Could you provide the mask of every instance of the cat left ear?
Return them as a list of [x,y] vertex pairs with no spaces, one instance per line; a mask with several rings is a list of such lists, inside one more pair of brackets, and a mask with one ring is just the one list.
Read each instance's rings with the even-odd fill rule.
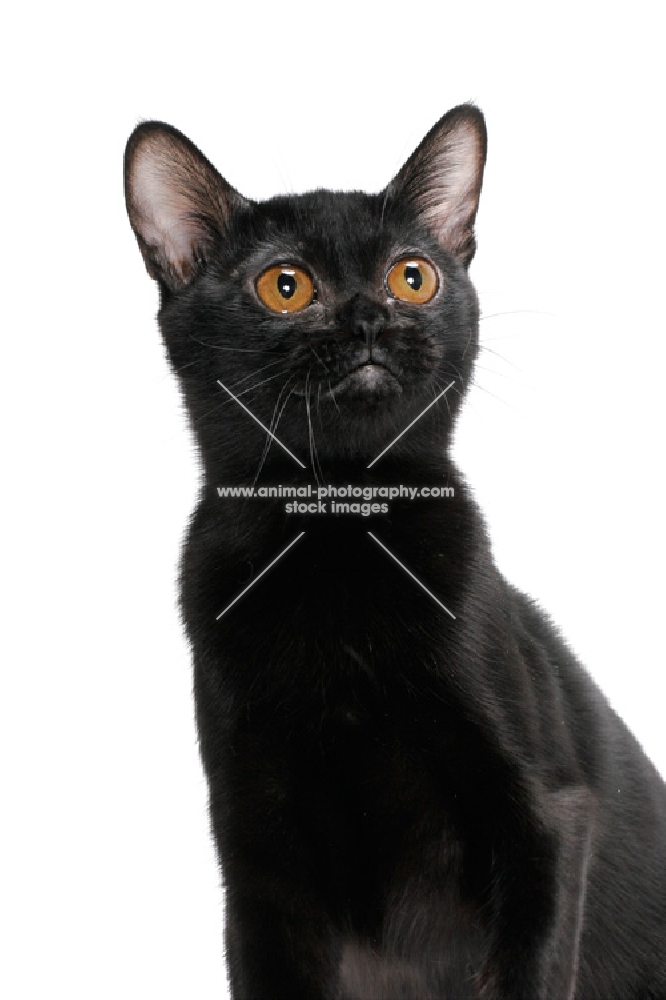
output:
[[174,291],[187,285],[200,270],[212,245],[223,236],[233,212],[249,203],[227,183],[193,143],[175,128],[160,122],[141,123],[132,134],[126,146],[124,168],[126,206],[130,220],[150,276]]
[[433,127],[387,188],[387,201],[411,208],[426,227],[430,229],[446,251],[468,266],[475,252],[474,224],[480,195],[487,148],[487,137],[484,118],[480,110],[470,103],[453,108]]

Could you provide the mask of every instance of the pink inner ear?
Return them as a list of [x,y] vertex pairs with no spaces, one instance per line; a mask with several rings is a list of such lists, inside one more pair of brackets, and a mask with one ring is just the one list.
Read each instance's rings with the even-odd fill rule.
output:
[[448,249],[454,252],[466,242],[466,235],[472,226],[478,203],[483,165],[483,152],[476,129],[467,122],[462,122],[447,138],[435,155],[430,183],[422,204],[422,215]]
[[178,178],[163,161],[158,151],[150,148],[151,142],[145,142],[142,149],[138,150],[132,167],[131,180],[132,199],[137,215],[137,226],[144,241],[148,246],[157,248],[168,263],[174,274],[182,281],[187,281],[191,274],[195,247],[203,235],[200,225],[192,217],[193,206],[189,198],[178,191]]
[[445,249],[467,266],[473,257],[475,244],[473,229],[481,187],[485,157],[485,124],[479,111],[471,105],[462,105],[449,112],[434,126],[391,183],[390,188],[396,200],[410,205]]

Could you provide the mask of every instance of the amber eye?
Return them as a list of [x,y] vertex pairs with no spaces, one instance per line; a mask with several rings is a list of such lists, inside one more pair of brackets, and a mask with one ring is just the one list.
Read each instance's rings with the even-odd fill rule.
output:
[[407,258],[399,261],[389,270],[387,277],[387,284],[390,291],[395,297],[403,301],[416,304],[422,304],[428,302],[436,293],[438,286],[437,272],[429,262],[421,258]]
[[274,312],[283,313],[291,313],[302,309],[309,305],[314,296],[314,284],[309,275],[302,269],[289,265],[277,265],[269,268],[261,274],[256,283],[256,291],[262,303]]

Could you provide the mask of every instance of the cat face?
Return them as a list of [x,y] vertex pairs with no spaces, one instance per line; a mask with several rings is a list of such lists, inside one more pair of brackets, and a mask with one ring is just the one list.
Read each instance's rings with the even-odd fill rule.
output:
[[[387,188],[377,195],[320,191],[256,203],[240,197],[183,135],[160,123],[141,124],[131,137],[126,154],[126,191],[129,216],[149,271],[161,287],[160,321],[171,360],[179,376],[204,457],[223,447],[221,430],[237,408],[218,384],[218,380],[267,425],[298,450],[311,449],[314,437],[321,460],[370,458],[452,381],[440,430],[445,436],[476,354],[478,308],[467,270],[474,251],[473,229],[485,156],[485,128],[478,110],[466,105],[449,113],[433,129]],[[236,411],[230,423],[240,430]]]

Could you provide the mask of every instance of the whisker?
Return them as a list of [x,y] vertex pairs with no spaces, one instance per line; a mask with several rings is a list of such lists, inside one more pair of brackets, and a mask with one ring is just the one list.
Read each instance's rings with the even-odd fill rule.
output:
[[479,370],[487,372],[498,377],[501,377],[517,383],[519,381],[512,374],[508,373],[504,373],[488,367],[477,363],[475,367]]
[[265,370],[283,362],[284,358],[279,358],[257,369],[251,373],[243,377],[234,383],[230,383],[230,387],[234,388]]
[[[270,376],[265,379],[253,384],[252,386],[247,387],[241,391],[233,394],[237,397],[240,397],[277,378],[285,373],[281,371]],[[224,400],[224,404],[235,402],[231,397]]]
[[189,334],[190,339],[203,346],[214,350],[231,352],[236,353],[251,353],[267,355],[268,354],[275,353],[275,351],[267,348],[259,349],[251,349],[236,347],[226,347],[224,346],[211,344],[200,340],[191,334]]
[[[434,400],[440,395],[445,387],[444,382],[434,376],[431,388]],[[436,407],[436,413],[433,414],[433,417],[436,422],[437,433],[441,434],[444,428],[444,417],[443,412],[440,407]],[[443,398],[447,408],[449,419],[451,418],[451,412],[448,400],[445,393]]]
[[[444,387],[442,383],[437,380],[435,384],[434,392],[435,398],[442,392]],[[449,420],[451,417],[451,411],[448,399],[445,393],[443,397],[448,412]],[[453,386],[450,387],[453,388]]]
[[203,360],[200,358],[194,358],[196,359],[179,366],[174,370],[178,373],[196,364],[202,364]]
[[515,411],[515,407],[511,406],[508,402],[490,391],[483,386],[479,383],[474,380],[470,383],[476,388],[484,392],[488,395],[502,403],[510,409]]
[[497,312],[492,314],[480,315],[480,322],[505,316],[518,315],[535,315],[546,316],[552,319],[557,319],[557,315],[544,310],[528,309],[523,309],[519,310],[513,310]]
[[218,403],[203,414],[191,419],[191,423],[192,427],[196,427],[208,417],[217,412],[229,401],[228,397],[224,399],[220,399]]
[[321,415],[321,396],[322,384],[323,383],[319,382],[317,393],[316,406],[316,410],[319,423],[321,429],[323,434],[324,430]]
[[[311,417],[310,399],[311,387],[310,383],[311,369],[309,369],[306,377],[305,396],[305,400],[308,428],[310,451],[311,463],[315,478],[318,486],[323,484],[323,475],[317,452]],[[320,480],[320,472],[322,474]]]
[[315,348],[311,345],[309,345],[311,351],[315,356],[326,372],[330,372],[330,368],[323,362]]
[[339,414],[341,412],[332,388],[332,384],[330,380],[327,381],[328,387],[329,397],[333,402]]
[[[272,434],[276,433],[277,427],[282,414],[292,393],[293,388],[289,393],[285,399],[281,409],[278,411],[283,394],[292,380],[297,379],[297,375],[293,373],[288,376],[280,390],[273,412],[269,428]],[[264,465],[273,440],[270,435],[267,435],[257,472],[253,480],[252,485],[254,487],[259,478]]]
[[[196,418],[191,420],[192,427],[197,426],[213,413],[215,413],[228,404],[235,401],[226,395],[219,403]],[[234,394],[239,397],[280,376],[283,373],[278,373],[238,393]]]
[[516,365],[514,363],[498,352],[488,347],[485,344],[481,343],[479,345],[479,350],[486,351],[494,355],[518,371],[522,370]]
[[474,333],[474,328],[471,328],[469,334],[468,339],[463,352],[462,358],[464,362],[464,360],[471,343]]
[[458,380],[463,388],[465,387],[465,380],[462,375],[459,369],[449,360],[445,363],[451,368],[456,375]]

